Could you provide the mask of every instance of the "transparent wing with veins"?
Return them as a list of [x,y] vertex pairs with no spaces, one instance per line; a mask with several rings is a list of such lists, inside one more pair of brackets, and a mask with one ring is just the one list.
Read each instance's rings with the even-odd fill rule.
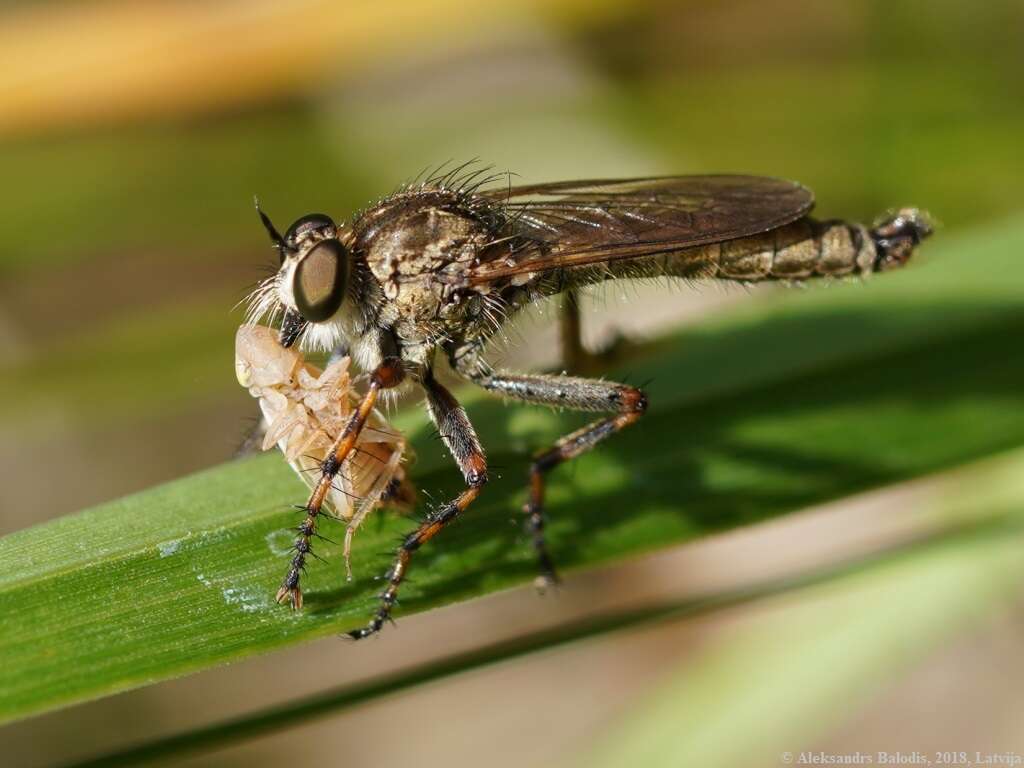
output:
[[491,190],[477,194],[503,209],[509,220],[510,236],[495,244],[471,270],[470,285],[519,274],[604,263],[615,260],[644,257],[758,234],[784,225],[808,213],[814,205],[813,193],[797,183],[774,178],[738,175],[708,175],[634,179],[560,182]]

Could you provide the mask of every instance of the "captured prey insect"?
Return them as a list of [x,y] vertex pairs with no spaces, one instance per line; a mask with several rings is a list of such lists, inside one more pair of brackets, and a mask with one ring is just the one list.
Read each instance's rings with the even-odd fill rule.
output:
[[[296,349],[283,347],[272,329],[262,326],[243,325],[236,333],[236,373],[239,383],[257,398],[267,427],[260,448],[266,450],[277,444],[294,470],[311,488],[332,445],[361,399],[352,388],[347,356],[334,360],[322,371],[305,361]],[[344,544],[344,555],[347,574],[351,578],[350,555],[353,535],[367,515],[383,501],[408,505],[415,496],[404,472],[410,454],[405,438],[378,414],[372,412],[352,452],[335,478],[325,500],[335,516],[348,523]],[[310,542],[304,539],[302,544],[296,544],[299,555],[309,551]],[[315,531],[299,532],[311,539]]]
[[798,281],[823,276],[868,275],[902,266],[932,229],[928,215],[912,207],[896,211],[872,225],[810,219],[814,195],[801,185],[779,179],[737,175],[717,175],[565,182],[490,188],[499,178],[459,169],[402,188],[341,224],[321,213],[302,216],[282,236],[262,210],[258,213],[280,257],[280,269],[250,296],[250,320],[281,317],[281,342],[326,350],[345,346],[370,377],[365,394],[321,462],[319,479],[305,507],[307,518],[278,599],[301,605],[300,577],[312,532],[336,475],[357,443],[381,393],[411,383],[423,391],[430,416],[463,475],[466,489],[433,511],[400,543],[375,613],[365,627],[350,634],[358,639],[375,633],[388,621],[415,552],[461,515],[478,496],[488,481],[486,454],[464,409],[434,375],[435,360],[446,357],[456,375],[505,398],[602,414],[597,420],[561,439],[532,460],[525,513],[544,583],[557,580],[545,541],[544,489],[546,473],[642,418],[649,402],[639,388],[614,382],[563,375],[525,374],[496,370],[484,359],[485,346],[512,314],[537,299],[617,278],[668,277],[749,282],[768,280]]

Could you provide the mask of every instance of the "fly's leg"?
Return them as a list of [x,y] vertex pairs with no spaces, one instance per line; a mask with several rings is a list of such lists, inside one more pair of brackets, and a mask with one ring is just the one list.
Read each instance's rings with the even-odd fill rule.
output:
[[562,303],[560,311],[560,340],[563,365],[570,371],[578,371],[588,364],[590,355],[582,344],[582,326],[579,303],[579,294],[573,290],[568,290],[562,294]]
[[397,600],[398,590],[408,570],[413,554],[459,516],[477,497],[488,480],[485,454],[477,436],[464,410],[448,390],[438,383],[429,371],[422,382],[426,394],[429,413],[441,437],[463,474],[467,488],[459,496],[430,512],[414,531],[404,538],[397,551],[395,561],[385,576],[388,585],[380,596],[380,606],[366,627],[348,633],[354,639],[362,639],[378,632],[386,621],[390,620],[393,607]]
[[322,464],[320,479],[314,488],[304,509],[306,517],[298,528],[298,535],[293,546],[295,552],[288,571],[276,596],[278,604],[288,600],[295,610],[302,607],[301,575],[304,570],[307,556],[312,554],[312,539],[316,534],[317,521],[322,510],[323,504],[335,478],[354,447],[360,433],[373,409],[380,391],[396,386],[402,381],[403,373],[400,362],[396,359],[387,359],[372,373],[366,393],[352,414],[348,422],[333,444]]
[[606,438],[637,421],[647,409],[647,397],[640,389],[619,383],[565,376],[525,375],[491,372],[487,366],[471,356],[453,359],[453,364],[460,373],[488,391],[528,403],[541,404],[590,412],[602,412],[615,414],[596,421],[558,440],[552,448],[535,456],[530,468],[529,500],[524,508],[528,528],[537,554],[540,571],[538,588],[557,583],[556,569],[547,548],[544,533],[545,523],[544,502],[545,476],[555,467],[587,451]]
[[629,341],[617,332],[599,349],[595,352],[588,351],[582,342],[582,323],[580,307],[580,293],[574,289],[568,289],[562,293],[559,329],[562,363],[565,369],[574,373],[593,373],[608,367],[609,363],[629,352]]

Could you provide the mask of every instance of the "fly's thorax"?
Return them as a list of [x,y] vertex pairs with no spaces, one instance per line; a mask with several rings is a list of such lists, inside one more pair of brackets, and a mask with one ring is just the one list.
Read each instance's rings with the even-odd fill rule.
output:
[[[409,375],[431,366],[435,349],[446,340],[465,333],[473,297],[460,287],[467,270],[483,249],[494,240],[493,226],[472,210],[460,207],[458,199],[444,193],[425,192],[400,195],[384,201],[356,218],[350,228],[353,253],[360,262],[359,271],[367,277],[361,300],[368,320],[360,337],[352,341],[361,367],[369,371],[389,355],[399,355]],[[387,342],[396,348],[386,351]]]
[[495,238],[492,227],[471,210],[460,207],[456,198],[440,193],[422,193],[400,196],[384,201],[359,217],[352,225],[353,247],[381,289],[385,300],[394,306],[398,321],[426,321],[436,318],[444,312],[446,303],[455,300],[454,294],[446,288],[454,283],[477,258],[480,251]]

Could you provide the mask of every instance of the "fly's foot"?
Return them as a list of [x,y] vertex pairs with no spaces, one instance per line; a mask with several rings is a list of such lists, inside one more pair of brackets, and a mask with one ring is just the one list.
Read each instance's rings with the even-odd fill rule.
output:
[[345,636],[353,640],[360,640],[377,634],[380,630],[383,624],[375,619],[366,626],[346,633]]
[[365,627],[345,633],[352,640],[359,640],[377,634],[382,628],[385,622],[394,623],[391,613],[398,601],[397,596],[398,588],[403,579],[410,555],[409,542],[414,539],[411,535],[399,550],[398,556],[394,564],[384,577],[387,582],[387,587],[378,597],[380,601],[378,608],[369,622]]
[[302,592],[297,583],[293,586],[288,586],[286,582],[280,588],[276,594],[276,602],[279,604],[289,602],[293,610],[298,610],[302,608],[303,600]]
[[538,592],[542,594],[555,587],[560,583],[553,561],[548,550],[544,533],[545,519],[542,505],[531,501],[524,506],[524,512],[527,517],[526,528],[531,537],[536,554],[540,573],[534,580],[534,585]]
[[394,623],[390,613],[397,601],[397,584],[392,578],[393,571],[388,574],[390,585],[380,596],[381,604],[371,620],[365,627],[345,633],[352,640],[359,640],[377,634],[382,628],[386,621]]
[[293,610],[302,609],[303,597],[300,585],[300,577],[305,568],[306,555],[312,555],[311,540],[316,534],[316,519],[319,513],[318,507],[311,505],[302,508],[307,515],[297,530],[299,534],[293,545],[294,554],[288,571],[275,597],[277,603],[281,604],[288,600]]
[[543,595],[550,591],[552,591],[560,585],[561,581],[556,572],[549,572],[540,574],[536,576],[533,582],[534,587],[538,594]]

